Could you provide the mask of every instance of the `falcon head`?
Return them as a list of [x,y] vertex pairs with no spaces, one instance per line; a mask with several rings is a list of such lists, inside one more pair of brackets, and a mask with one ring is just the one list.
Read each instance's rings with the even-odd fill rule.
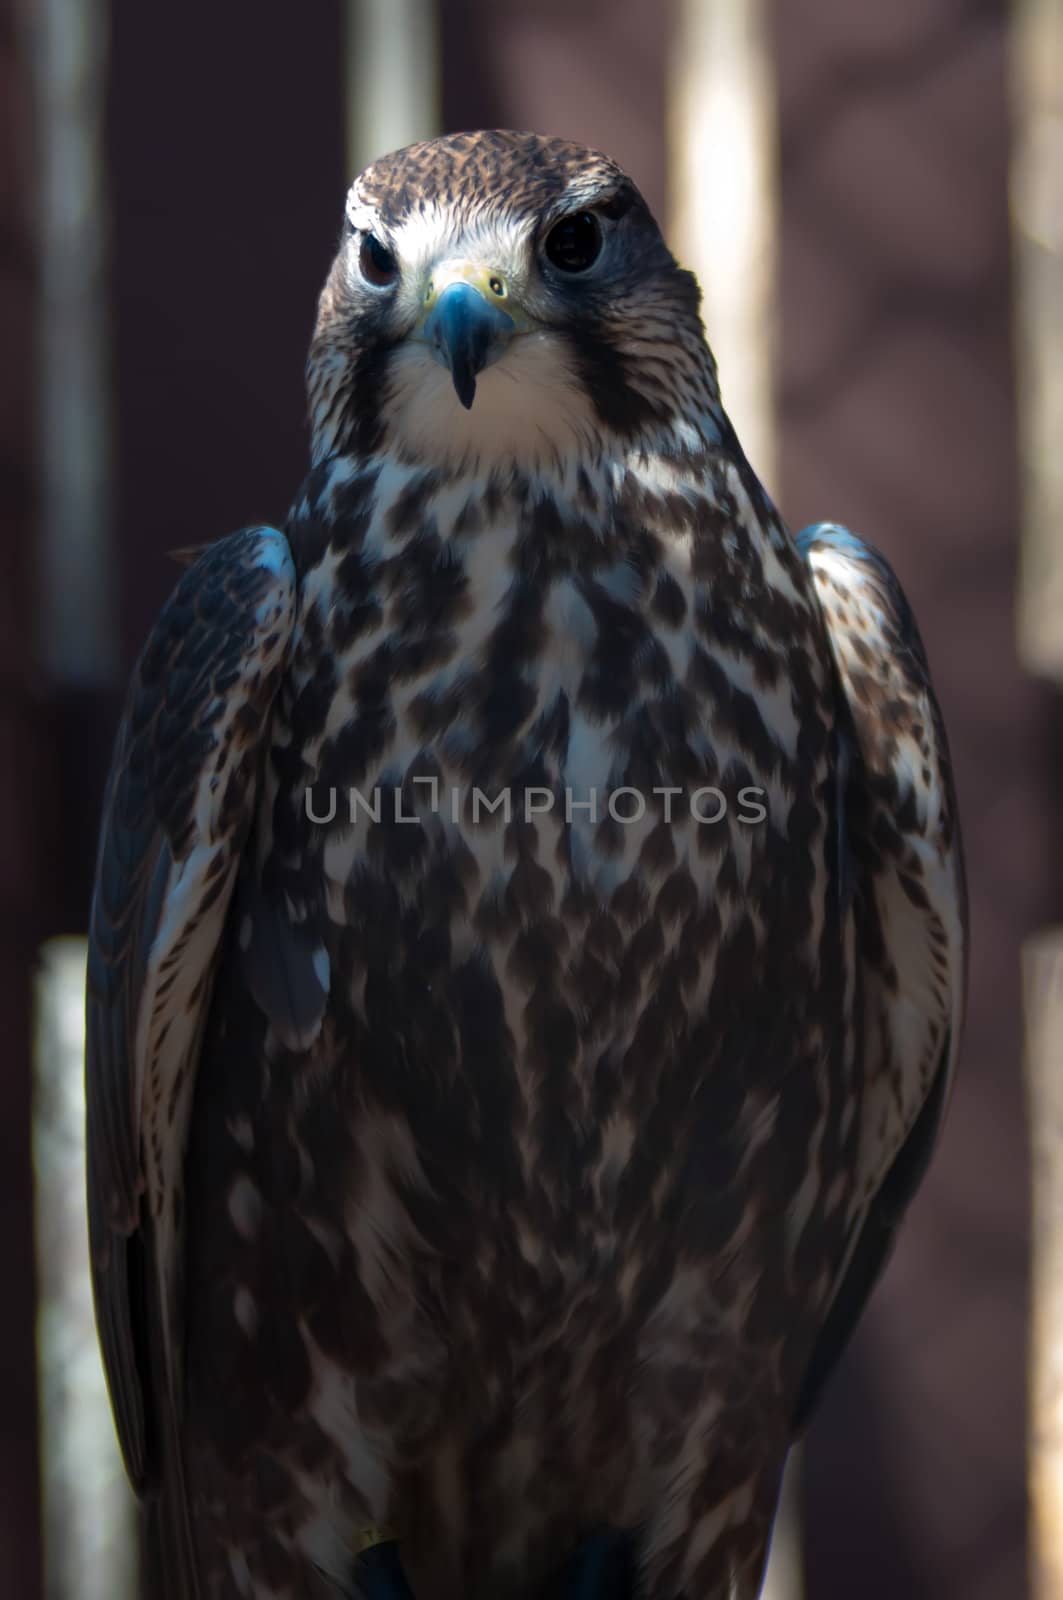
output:
[[355,182],[348,197],[344,238],[322,294],[308,368],[315,461],[340,452],[366,456],[387,448],[406,460],[469,466],[507,460],[526,464],[600,452],[610,433],[633,442],[670,431],[699,431],[717,402],[714,365],[702,335],[695,278],[676,264],[635,184],[607,157],[571,143],[528,133],[492,131],[447,136],[409,147],[372,164]]

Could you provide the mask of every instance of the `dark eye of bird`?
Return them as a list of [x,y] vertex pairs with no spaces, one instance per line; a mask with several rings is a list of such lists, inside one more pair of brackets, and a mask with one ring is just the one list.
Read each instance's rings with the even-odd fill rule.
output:
[[366,234],[362,241],[359,258],[360,270],[367,281],[375,286],[384,287],[394,282],[398,275],[398,263],[394,254],[373,234]]
[[544,248],[547,259],[559,270],[568,273],[582,273],[592,266],[601,252],[603,241],[600,222],[593,213],[585,211],[565,217],[552,228],[546,237]]

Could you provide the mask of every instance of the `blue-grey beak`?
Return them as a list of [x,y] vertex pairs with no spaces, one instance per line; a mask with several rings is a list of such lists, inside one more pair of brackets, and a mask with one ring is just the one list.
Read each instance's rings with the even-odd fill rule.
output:
[[424,335],[434,353],[449,369],[459,401],[467,409],[471,408],[475,396],[477,375],[499,355],[516,328],[515,320],[498,306],[491,304],[479,288],[466,281],[456,281],[446,285],[432,304],[423,326]]

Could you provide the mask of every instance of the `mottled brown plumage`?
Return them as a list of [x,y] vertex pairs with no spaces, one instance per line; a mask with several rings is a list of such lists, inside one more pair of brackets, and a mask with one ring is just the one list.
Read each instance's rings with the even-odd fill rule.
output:
[[352,188],[346,237],[323,292],[309,364],[314,463],[282,535],[259,529],[212,546],[185,574],[141,660],[116,753],[93,912],[88,1079],[93,1244],[101,1335],[126,1459],[138,1485],[160,1484],[152,1518],[174,1594],[254,1597],[384,1593],[361,1548],[387,1533],[417,1600],[575,1593],[609,1530],[621,1538],[608,1592],[750,1600],[758,1591],[781,1468],[794,1433],[850,1332],[932,1143],[955,1053],[963,982],[963,874],[943,731],[913,621],[886,562],[844,531],[823,526],[793,543],[749,466],[722,409],[691,277],[676,266],[632,183],[605,157],[531,134],[485,133],[429,142],[376,163]]

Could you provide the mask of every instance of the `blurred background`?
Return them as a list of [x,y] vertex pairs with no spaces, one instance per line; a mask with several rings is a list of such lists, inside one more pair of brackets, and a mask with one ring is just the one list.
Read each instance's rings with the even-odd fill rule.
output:
[[887,7],[828,0],[326,0],[161,8],[114,0],[5,0],[0,15],[0,946],[0,1587],[15,1600],[131,1600],[129,1516],[100,1382],[85,1276],[80,1162],[83,938],[103,778],[125,678],[177,571],[167,552],[285,512],[307,462],[301,370],[317,294],[337,238],[346,183],[367,159],[414,138],[468,126],[527,126],[605,148],[637,177],[680,256],[698,271],[727,404],[749,454],[794,529],[817,517],[843,520],[883,547],[901,575],[922,625],[951,737],[969,857],[974,935],[967,1044],[946,1134],[893,1261],[805,1443],[772,1581],[774,1600],[1006,1600],[1063,1595],[1062,1367],[1053,1335],[1063,1312],[1063,1204],[1055,1146],[1063,1137],[1063,985],[1054,925],[1063,919],[1059,786],[1063,758],[1063,8],[1052,0],[895,0]]

